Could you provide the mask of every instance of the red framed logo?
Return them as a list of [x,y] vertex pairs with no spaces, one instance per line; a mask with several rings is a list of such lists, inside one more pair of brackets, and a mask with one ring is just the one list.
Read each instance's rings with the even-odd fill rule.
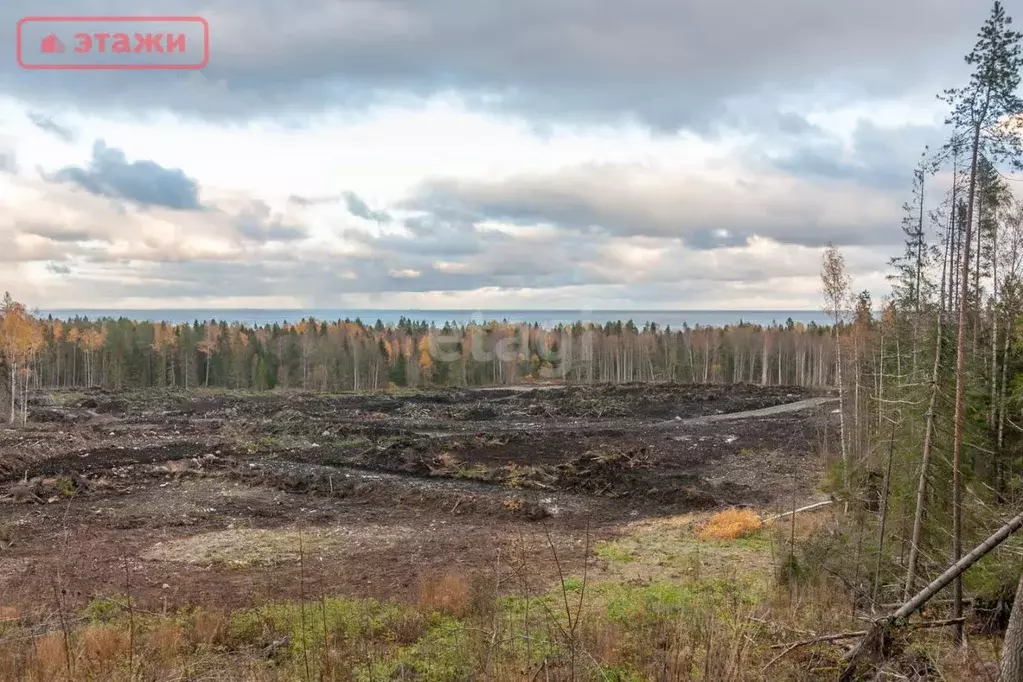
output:
[[23,69],[34,70],[197,70],[208,66],[210,54],[210,26],[204,18],[195,16],[33,16],[23,18],[18,22],[16,32],[17,62]]

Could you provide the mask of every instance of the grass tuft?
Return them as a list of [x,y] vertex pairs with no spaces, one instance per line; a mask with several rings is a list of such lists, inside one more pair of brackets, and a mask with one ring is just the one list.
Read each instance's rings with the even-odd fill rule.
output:
[[729,508],[712,516],[696,533],[701,540],[735,540],[758,530],[762,527],[763,522],[759,515],[748,509]]

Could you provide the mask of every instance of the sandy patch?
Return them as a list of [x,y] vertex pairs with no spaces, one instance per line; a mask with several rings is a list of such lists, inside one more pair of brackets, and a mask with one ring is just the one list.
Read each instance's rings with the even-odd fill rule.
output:
[[376,526],[370,525],[357,528],[307,529],[300,532],[296,529],[233,529],[209,532],[157,543],[141,554],[144,560],[173,562],[204,566],[220,564],[236,567],[267,566],[298,562],[303,553],[306,558],[319,557],[334,553],[358,553],[369,550],[386,550],[423,532],[409,527],[384,525]]

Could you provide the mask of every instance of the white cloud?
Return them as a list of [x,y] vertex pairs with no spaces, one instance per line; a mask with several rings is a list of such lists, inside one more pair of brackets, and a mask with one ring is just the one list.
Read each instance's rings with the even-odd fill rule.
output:
[[[447,308],[544,307],[816,308],[820,249],[785,241],[810,214],[820,232],[874,229],[890,220],[896,235],[898,204],[891,195],[854,186],[823,183],[764,167],[762,158],[748,156],[755,136],[741,131],[704,139],[690,132],[664,136],[638,124],[549,126],[540,131],[524,119],[473,109],[452,93],[428,99],[393,102],[354,113],[337,111],[311,116],[298,126],[263,118],[239,125],[183,120],[164,113],[150,118],[98,117],[73,111],[44,113],[79,134],[73,143],[60,140],[28,122],[29,107],[13,99],[0,99],[0,120],[16,144],[19,174],[0,174],[0,271],[15,295],[41,307],[185,307],[208,306],[293,307],[328,302],[332,305]],[[587,201],[618,222],[612,233],[588,233],[546,220],[483,219],[470,228],[447,225],[403,226],[400,220],[415,215],[405,203],[426,183],[440,181],[474,187],[496,199],[509,182],[533,197],[566,202],[570,209]],[[199,184],[201,202],[216,210],[178,211],[114,200],[44,178],[64,167],[87,165],[95,138],[125,152],[129,161],[151,160],[166,169],[180,169]],[[856,122],[874,114],[881,123],[918,122],[921,117],[894,101],[874,110],[852,108],[814,113],[810,120],[838,136],[852,136]],[[235,220],[256,203],[280,225],[302,227],[305,236],[276,237],[269,227],[261,240],[239,230]],[[883,292],[884,253],[850,247],[847,258],[856,276]],[[683,244],[683,225],[698,227],[726,242],[746,230],[753,235],[746,244],[696,250]],[[340,196],[353,191],[367,206],[395,217],[394,224],[353,216]],[[198,265],[219,273],[202,282]],[[396,290],[384,274],[409,286]],[[643,230],[636,217],[658,228]]]

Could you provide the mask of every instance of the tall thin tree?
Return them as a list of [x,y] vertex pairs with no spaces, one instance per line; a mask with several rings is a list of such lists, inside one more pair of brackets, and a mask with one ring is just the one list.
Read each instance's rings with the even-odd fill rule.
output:
[[[974,69],[967,86],[946,91],[943,97],[952,109],[946,122],[957,131],[966,130],[970,136],[971,163],[965,229],[962,245],[959,313],[956,352],[956,379],[953,458],[953,562],[962,557],[962,474],[961,469],[964,420],[965,349],[969,284],[970,250],[976,194],[978,162],[982,152],[995,160],[1018,162],[1023,151],[1017,133],[1018,121],[1015,117],[1023,112],[1023,103],[1017,95],[1023,61],[1020,44],[1021,34],[1009,28],[1013,21],[1006,13],[1000,0],[995,0],[989,16],[980,30],[977,43],[964,60]],[[954,583],[953,614],[956,619],[962,615],[962,578],[957,576]],[[956,628],[957,640],[962,642],[964,633],[961,622]]]

